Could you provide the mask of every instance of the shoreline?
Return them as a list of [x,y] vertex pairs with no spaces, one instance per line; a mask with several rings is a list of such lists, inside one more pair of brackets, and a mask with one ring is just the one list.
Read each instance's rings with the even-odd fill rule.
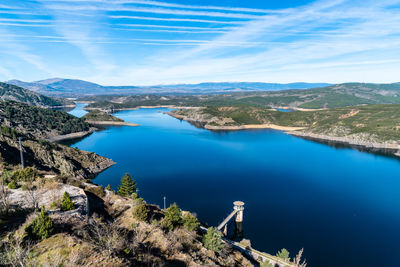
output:
[[[198,107],[186,107],[171,105],[156,105],[154,106],[140,106],[129,108],[117,108],[113,109],[113,112],[124,111],[134,110],[145,109],[161,108],[180,109],[193,109]],[[82,109],[87,111],[94,110],[98,110],[105,111],[107,110],[103,108],[91,107],[85,107]]]
[[236,131],[240,130],[263,129],[272,129],[282,131],[287,134],[297,137],[326,144],[335,147],[347,147],[356,149],[362,151],[373,153],[377,153],[399,157],[400,157],[400,144],[388,143],[382,143],[359,141],[351,138],[331,136],[301,132],[306,127],[298,127],[282,126],[271,124],[255,124],[235,126],[219,126],[207,125],[208,121],[193,120],[181,115],[174,114],[170,112],[165,113],[179,120],[184,120],[197,127],[213,131]]
[[113,121],[85,121],[88,123],[93,125],[106,126],[128,126],[135,127],[140,126],[139,124],[127,122]]
[[59,135],[48,138],[46,139],[49,141],[53,142],[57,142],[71,139],[80,138],[84,137],[92,133],[97,129],[94,128],[89,129],[91,130],[85,131],[72,133],[64,135]]
[[400,158],[400,144],[388,143],[381,143],[360,141],[353,139],[345,137],[340,137],[324,135],[310,133],[306,133],[293,131],[289,131],[288,134],[308,140],[315,141],[320,143],[324,143],[336,147],[347,147],[352,148],[363,151],[375,153],[379,153],[392,155]]

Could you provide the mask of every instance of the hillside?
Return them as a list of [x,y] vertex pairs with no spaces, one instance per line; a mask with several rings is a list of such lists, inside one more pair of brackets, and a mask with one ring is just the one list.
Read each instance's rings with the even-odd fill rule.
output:
[[0,100],[11,100],[24,103],[29,105],[41,107],[48,107],[53,108],[65,106],[69,105],[73,105],[73,102],[65,99],[58,99],[50,97],[45,96],[35,92],[10,84],[0,82]]
[[48,139],[54,136],[89,131],[90,127],[85,121],[81,119],[64,112],[50,109],[45,109],[36,107],[13,101],[0,101],[0,122],[2,126],[6,126],[14,129],[24,134],[35,138]]
[[235,92],[258,91],[264,91],[290,89],[304,89],[330,85],[325,83],[292,83],[288,84],[268,83],[246,82],[232,82],[189,84],[163,85],[149,86],[105,86],[81,80],[71,79],[55,78],[32,82],[25,82],[17,80],[11,80],[6,82],[32,90],[45,95],[63,97],[76,97],[92,95],[112,95],[151,94],[205,94],[220,93]]
[[112,115],[108,113],[100,111],[101,110],[93,110],[83,116],[82,119],[86,120],[87,121],[110,121],[119,122],[123,122],[123,120]]
[[88,104],[88,108],[97,108],[107,110],[114,110],[134,108],[140,106],[149,106],[164,105],[200,107],[209,106],[248,106],[260,108],[266,108],[277,107],[312,109],[331,108],[360,105],[365,104],[396,104],[400,103],[400,83],[388,84],[372,84],[350,83],[317,88],[300,90],[288,90],[264,92],[228,93],[223,94],[201,95],[143,95],[121,96],[98,96],[84,97],[79,100],[91,101],[96,103]]
[[112,165],[112,161],[108,159],[92,153],[83,151],[47,141],[61,136],[70,135],[86,135],[94,130],[83,120],[63,112],[49,109],[44,109],[27,105],[22,103],[11,101],[0,101],[0,163],[6,163],[10,166],[17,166],[20,162],[19,145],[17,140],[18,136],[22,138],[22,145],[24,153],[24,160],[28,166],[35,166],[38,170],[49,171],[60,174],[62,173],[87,178],[91,177]]
[[305,137],[309,136],[315,139],[334,141],[339,141],[342,143],[357,144],[361,146],[381,147],[382,148],[387,147],[393,153],[399,153],[400,147],[400,105],[396,104],[390,105],[370,105],[330,109],[314,111],[301,111],[285,112],[249,107],[212,107],[193,109],[185,109],[173,111],[170,114],[175,117],[189,121],[199,126],[214,130],[229,130],[242,129],[241,126],[252,125],[250,128],[272,128],[292,130],[293,134]]

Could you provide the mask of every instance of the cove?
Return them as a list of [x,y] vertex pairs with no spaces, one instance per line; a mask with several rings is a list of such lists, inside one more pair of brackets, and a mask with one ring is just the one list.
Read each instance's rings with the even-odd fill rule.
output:
[[[176,201],[182,209],[195,212],[200,220],[216,227],[231,211],[233,200],[245,201],[244,222],[244,237],[250,239],[254,248],[274,254],[283,247],[289,250],[292,257],[303,247],[307,261],[311,267],[326,266],[330,267],[345,266],[398,266],[398,255],[400,251],[400,163],[398,159],[362,152],[348,148],[337,148],[291,136],[275,130],[251,130],[231,132],[213,132],[195,127],[186,122],[178,120],[162,113],[169,109],[141,109],[132,111],[123,111],[113,114],[128,122],[139,123],[141,127],[110,127],[75,142],[71,146],[96,153],[113,159],[117,164],[98,175],[94,182],[104,186],[109,184],[116,189],[124,173],[130,172],[138,182],[139,194],[148,202],[163,206],[163,196],[167,196],[167,205]],[[83,106],[79,105],[72,113],[79,115]]]

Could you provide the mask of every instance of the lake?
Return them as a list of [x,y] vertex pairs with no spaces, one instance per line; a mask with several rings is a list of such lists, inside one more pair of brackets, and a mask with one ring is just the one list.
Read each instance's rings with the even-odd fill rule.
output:
[[[141,127],[109,127],[76,142],[72,146],[108,157],[114,160],[117,164],[98,175],[94,182],[104,186],[110,184],[115,190],[125,172],[130,172],[137,181],[139,193],[147,202],[162,206],[164,195],[168,204],[175,202],[183,209],[195,212],[200,220],[215,227],[232,211],[232,201],[239,200],[245,201],[244,222],[244,237],[250,239],[254,248],[274,254],[282,248],[288,249],[293,257],[302,247],[309,267],[325,266],[399,266],[400,241],[400,163],[399,159],[361,152],[348,148],[337,148],[291,136],[275,130],[251,130],[231,132],[213,132],[195,127],[164,114],[167,109],[141,109],[133,111],[124,111],[114,114],[128,122],[139,123]],[[81,115],[83,105],[79,105],[71,114]]]

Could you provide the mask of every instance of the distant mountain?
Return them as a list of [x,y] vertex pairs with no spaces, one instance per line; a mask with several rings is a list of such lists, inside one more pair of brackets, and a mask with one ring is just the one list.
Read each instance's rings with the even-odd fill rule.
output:
[[130,108],[141,106],[169,105],[182,106],[251,106],[261,108],[281,107],[314,109],[325,108],[332,108],[361,105],[366,104],[400,104],[400,83],[386,84],[356,83],[348,83],[302,90],[295,89],[289,90],[259,91],[230,92],[223,94],[216,94],[168,95],[142,95],[120,96],[111,95],[101,96],[88,96],[80,98],[80,100],[91,101],[95,101],[86,108],[97,108],[107,110],[114,110]]
[[81,80],[71,79],[54,78],[33,82],[25,82],[17,80],[11,80],[7,82],[45,95],[63,97],[74,97],[96,95],[117,95],[140,94],[163,94],[167,93],[190,94],[207,94],[233,92],[260,91],[271,91],[289,89],[306,89],[331,85],[326,83],[292,83],[286,84],[250,82],[231,82],[211,83],[189,84],[166,85],[148,86],[105,86]]
[[24,103],[32,106],[45,107],[56,107],[68,105],[74,104],[70,101],[65,99],[58,99],[42,95],[36,92],[29,90],[23,88],[15,85],[0,82],[0,100],[11,100]]

